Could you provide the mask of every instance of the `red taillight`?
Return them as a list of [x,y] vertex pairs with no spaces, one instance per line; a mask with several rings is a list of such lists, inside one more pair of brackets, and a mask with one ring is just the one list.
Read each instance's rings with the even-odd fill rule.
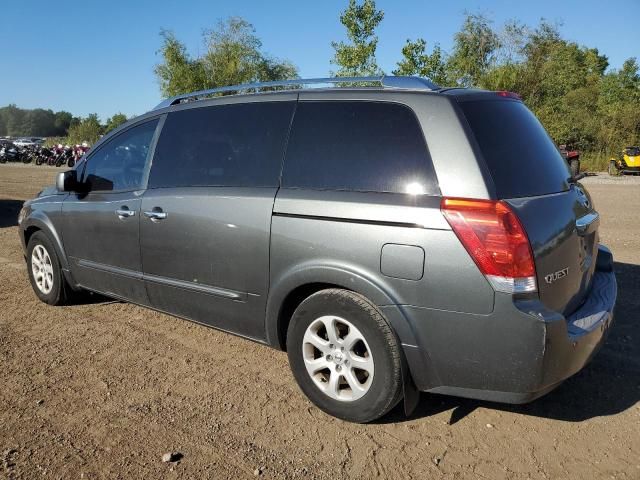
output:
[[481,271],[489,280],[497,291],[523,292],[536,290],[535,267],[529,240],[523,227],[515,214],[506,203],[498,201],[474,199],[444,198],[441,203],[441,209],[451,227]]

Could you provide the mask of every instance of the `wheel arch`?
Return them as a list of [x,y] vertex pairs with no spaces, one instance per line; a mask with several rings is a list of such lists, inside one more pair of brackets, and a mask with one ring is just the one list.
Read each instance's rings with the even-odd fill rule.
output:
[[408,321],[394,298],[393,290],[386,285],[382,284],[363,274],[341,267],[322,265],[304,265],[282,276],[271,284],[266,308],[265,325],[266,339],[268,344],[280,350],[286,350],[286,332],[293,313],[304,299],[321,290],[331,288],[340,288],[360,294],[378,307],[385,306],[381,311],[402,343],[415,345],[415,337]]
[[68,260],[64,251],[61,237],[48,217],[41,212],[33,211],[29,217],[25,220],[25,224],[21,226],[21,235],[22,235],[25,248],[25,253],[31,236],[38,231],[42,231],[49,239],[52,242],[63,270],[69,270]]
[[30,239],[33,235],[35,233],[42,230],[39,226],[32,225],[25,229],[23,234],[24,236],[24,242],[25,246],[29,244]]

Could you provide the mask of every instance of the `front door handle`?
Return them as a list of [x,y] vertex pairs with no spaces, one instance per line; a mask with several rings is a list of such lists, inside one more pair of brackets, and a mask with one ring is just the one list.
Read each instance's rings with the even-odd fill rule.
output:
[[120,219],[123,219],[135,216],[135,212],[134,210],[130,210],[128,207],[124,206],[121,208],[116,210],[116,213]]
[[153,210],[149,211],[145,211],[144,214],[145,216],[155,222],[161,220],[166,219],[168,215],[167,214],[167,213],[162,211],[159,207],[155,207]]

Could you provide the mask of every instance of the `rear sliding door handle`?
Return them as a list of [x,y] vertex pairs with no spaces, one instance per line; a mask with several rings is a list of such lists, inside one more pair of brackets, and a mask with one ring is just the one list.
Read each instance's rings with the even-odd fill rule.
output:
[[144,214],[145,216],[153,221],[157,221],[162,220],[167,218],[168,214],[159,209],[155,209],[151,211],[145,211]]

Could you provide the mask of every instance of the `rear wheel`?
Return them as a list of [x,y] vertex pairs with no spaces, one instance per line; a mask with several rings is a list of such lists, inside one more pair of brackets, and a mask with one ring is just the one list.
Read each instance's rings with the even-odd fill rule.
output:
[[314,404],[330,415],[353,422],[366,423],[381,417],[397,404],[402,395],[401,352],[399,341],[389,325],[378,309],[364,297],[349,291],[338,289],[328,289],[313,294],[301,303],[294,313],[287,333],[287,347],[290,365],[295,378],[301,389]]
[[617,175],[618,173],[615,161],[610,161],[608,167],[608,174],[612,176]]
[[33,289],[37,297],[42,301],[51,305],[61,305],[65,303],[71,290],[64,277],[57,254],[49,238],[43,232],[36,232],[31,237],[28,244],[27,253],[28,272],[30,281]]
[[575,177],[579,174],[580,168],[580,162],[578,159],[574,159],[570,161],[570,167],[571,175]]

